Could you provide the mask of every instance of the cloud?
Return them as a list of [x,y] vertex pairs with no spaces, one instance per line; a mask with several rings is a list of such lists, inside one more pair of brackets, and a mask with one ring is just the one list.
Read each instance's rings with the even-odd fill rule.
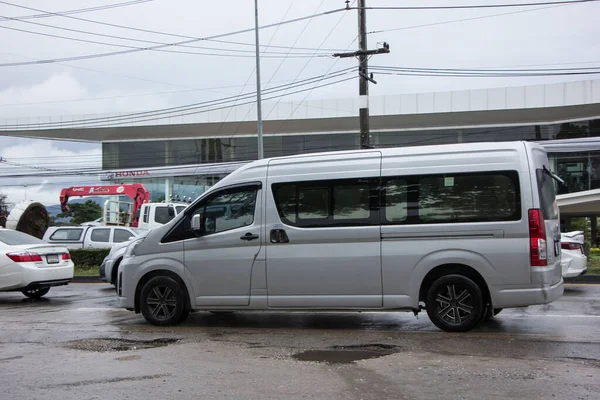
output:
[[[53,121],[68,120],[76,116],[83,116],[89,118],[102,114],[127,112],[165,107],[168,103],[168,97],[163,99],[153,96],[147,96],[126,97],[132,93],[108,86],[102,90],[91,91],[70,72],[59,72],[51,75],[41,82],[30,85],[12,85],[0,91],[0,114],[4,119],[3,123],[25,123],[48,122],[51,116]],[[136,91],[136,95],[141,93]]]
[[101,167],[101,145],[82,144],[80,150],[74,147],[64,148],[63,143],[42,140],[16,139],[5,138],[2,142],[6,143],[10,140],[12,144],[1,146],[0,155],[3,161],[0,165],[0,192],[8,196],[8,202],[17,203],[27,199],[41,202],[46,205],[58,204],[60,188],[86,183],[92,184],[98,182],[98,175],[61,175],[62,172],[81,172],[92,169],[98,171]]

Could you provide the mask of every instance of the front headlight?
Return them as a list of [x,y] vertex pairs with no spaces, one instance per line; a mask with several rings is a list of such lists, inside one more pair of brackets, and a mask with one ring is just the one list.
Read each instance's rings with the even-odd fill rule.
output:
[[134,240],[128,245],[124,255],[124,258],[127,258],[135,255],[135,250],[138,245],[145,239],[143,238],[139,238]]

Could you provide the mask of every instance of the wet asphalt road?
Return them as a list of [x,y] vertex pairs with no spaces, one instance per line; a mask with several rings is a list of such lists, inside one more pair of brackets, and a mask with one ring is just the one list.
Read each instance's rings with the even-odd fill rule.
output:
[[73,284],[67,287],[52,289],[45,300],[32,301],[17,293],[0,293],[0,399],[254,399],[495,399],[600,399],[600,285],[567,286],[563,297],[553,304],[504,311],[493,320],[468,333],[451,334],[438,331],[422,312],[417,320],[411,313],[237,313],[230,315],[192,314],[184,325],[172,328],[159,328],[147,324],[140,315],[116,308],[114,290],[106,284]]

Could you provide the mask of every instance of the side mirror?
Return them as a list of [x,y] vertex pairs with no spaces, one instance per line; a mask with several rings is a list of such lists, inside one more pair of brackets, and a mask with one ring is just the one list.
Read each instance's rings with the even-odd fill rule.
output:
[[197,232],[201,230],[201,226],[200,215],[198,214],[194,214],[191,220],[191,228],[192,230]]
[[135,238],[135,236],[130,236],[128,239],[128,241],[134,240]]

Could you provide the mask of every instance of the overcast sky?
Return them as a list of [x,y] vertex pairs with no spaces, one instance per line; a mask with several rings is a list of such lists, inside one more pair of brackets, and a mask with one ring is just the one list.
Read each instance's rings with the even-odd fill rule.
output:
[[[229,49],[244,57],[230,57],[150,51],[84,60],[0,68],[0,126],[10,119],[30,122],[43,121],[46,116],[71,118],[85,115],[155,109],[214,99],[255,90],[253,47],[254,33],[250,32],[221,38],[250,45],[204,41],[192,44],[206,49],[170,47],[166,50],[214,53],[219,49]],[[461,68],[523,66],[571,67],[600,65],[600,1],[586,4],[469,10],[367,11],[367,31],[384,31],[368,35],[368,48],[375,48],[378,42],[389,42],[391,54],[373,56],[370,65],[437,68]],[[177,37],[140,32],[57,16],[16,21],[1,17],[19,17],[41,13],[0,3],[0,64],[37,60],[55,59],[118,51],[127,48],[82,42],[6,29],[2,27],[133,47],[145,47],[154,45],[140,40],[169,43],[185,40]],[[203,37],[254,27],[254,0],[153,0],[123,7],[77,14],[73,17],[193,37]],[[262,30],[261,44],[319,49],[357,49],[357,10],[351,10]],[[507,86],[589,79],[585,77],[505,78],[462,78],[377,76],[378,85],[370,85],[371,96]],[[10,161],[47,167],[47,157],[54,157],[58,165],[64,160],[86,160],[85,165],[101,165],[99,144],[37,141],[0,137],[0,156]],[[303,54],[301,58],[268,58],[282,54],[265,53],[261,63],[263,87],[322,74],[326,72],[356,65],[356,60],[323,57],[327,52],[311,50],[294,50]],[[44,187],[27,186],[27,196],[53,205],[58,197],[57,189],[72,181],[71,177],[56,177],[57,186],[52,188],[52,178],[7,178],[12,173],[35,170],[1,164],[0,169],[0,191],[9,195],[11,201],[23,200],[25,193],[24,186],[47,181]],[[344,0],[259,0],[260,25],[264,25],[345,7]],[[21,6],[56,12],[113,4],[125,0],[7,0]],[[357,95],[358,84],[355,80],[312,91],[307,99],[352,97]],[[367,6],[489,4],[493,1],[475,0],[438,1],[367,0]],[[135,39],[124,40],[52,28],[57,27]],[[518,3],[526,0],[499,0],[492,3]],[[286,53],[287,49],[269,48],[271,52]]]

